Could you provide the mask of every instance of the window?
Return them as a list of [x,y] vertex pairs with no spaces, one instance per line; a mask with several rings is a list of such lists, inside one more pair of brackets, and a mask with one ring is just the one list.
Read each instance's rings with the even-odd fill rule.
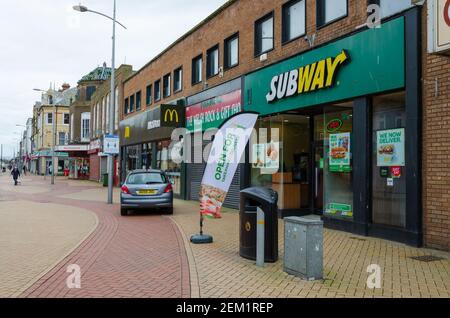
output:
[[174,92],[180,92],[182,89],[182,76],[183,78],[182,70],[182,66],[174,71]]
[[54,114],[50,113],[45,114],[47,115],[47,124],[49,125],[53,123],[53,115]]
[[141,91],[140,91],[136,93],[136,111],[142,110],[141,109],[141,102],[142,96]]
[[90,113],[88,112],[81,114],[81,141],[85,142],[88,141],[89,141],[90,135]]
[[146,105],[151,105],[152,103],[152,86],[151,84],[146,87]]
[[201,82],[202,80],[202,55],[200,55],[192,60],[192,84],[194,85]]
[[394,0],[396,1],[388,0],[369,0],[369,4],[376,4],[380,6],[381,12],[381,17],[384,18],[395,14],[410,8],[413,6],[411,2],[411,0]]
[[224,65],[225,69],[228,69],[238,65],[239,61],[239,36],[240,35],[236,34],[231,37],[225,40],[224,47]]
[[161,80],[156,80],[154,84],[154,96],[155,102],[161,100]]
[[267,52],[273,49],[274,45],[274,17],[273,12],[258,20],[255,24],[255,56],[258,56]]
[[91,100],[92,96],[95,92],[96,91],[96,87],[94,86],[88,86],[86,89],[86,100],[89,101]]
[[71,114],[70,117],[70,123],[71,121],[70,130],[70,140],[73,141],[74,139],[74,114]]
[[119,89],[120,88],[116,87],[115,92],[115,130],[118,130],[119,128]]
[[301,36],[306,33],[305,19],[306,21],[305,8],[305,0],[293,0],[284,5],[282,11],[283,18],[283,22],[282,39],[283,43],[288,42]]
[[106,130],[106,100],[107,99],[103,98],[101,104],[102,102],[102,120],[101,124],[102,128],[102,132],[105,132]]
[[58,135],[58,145],[65,145],[66,143],[66,133],[62,132],[59,132]]
[[134,112],[135,106],[135,96],[133,95],[129,97],[130,101],[130,108],[129,106],[130,113]]
[[68,113],[62,115],[65,117],[63,119],[64,125],[69,125],[70,121],[70,114],[66,114]]
[[206,60],[207,58],[207,78],[212,77],[218,74],[219,72],[219,47],[217,44],[216,46],[208,50]]
[[124,113],[127,114],[129,113],[129,98],[126,98],[124,104]]
[[100,115],[101,117],[100,113],[101,109],[100,111],[100,103],[98,103],[97,106],[96,124],[96,135],[98,135],[100,128],[100,119],[101,121]]
[[171,76],[172,75],[168,74],[163,77],[163,97],[166,98],[170,96],[171,94]]
[[318,27],[319,27],[337,20],[343,17],[347,16],[348,11],[347,0],[317,0],[317,23]]

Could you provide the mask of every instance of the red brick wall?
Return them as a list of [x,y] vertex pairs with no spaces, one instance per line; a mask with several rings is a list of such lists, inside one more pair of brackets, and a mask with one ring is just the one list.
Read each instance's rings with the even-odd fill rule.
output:
[[[423,36],[424,47],[423,52],[423,131],[423,188],[424,222],[424,236],[425,246],[450,251],[450,56],[434,54],[428,54],[426,50],[427,35],[424,31]],[[423,9],[423,30],[427,30],[426,19],[426,10]]]
[[92,181],[96,181],[96,182],[100,181],[100,157],[97,155],[99,154],[94,154],[90,155],[90,180]]
[[[124,93],[125,98],[142,90],[143,104],[142,112],[145,110],[145,97],[146,87],[171,72],[182,65],[183,69],[183,91],[162,100],[158,103],[168,102],[178,98],[190,96],[202,91],[205,81],[212,87],[240,76],[254,70],[309,49],[309,45],[302,37],[285,45],[281,45],[281,34],[282,6],[287,0],[239,0],[225,10],[172,48],[152,63],[138,72],[136,76],[125,82]],[[348,17],[316,31],[316,13],[315,1],[307,1],[307,21],[306,30],[309,35],[317,32],[316,45],[320,44],[353,31],[358,26],[365,23],[367,19],[366,6],[365,2],[360,0],[349,0],[349,8]],[[224,40],[239,31],[239,65],[224,72],[224,78],[217,76],[206,80],[206,51],[219,43],[219,64],[223,67],[223,52]],[[275,31],[274,50],[268,53],[268,59],[261,63],[258,57],[254,57],[254,22],[274,10],[274,21]],[[203,83],[191,86],[191,77],[192,59],[200,54],[203,54]],[[123,112],[123,99],[121,103]],[[134,116],[134,113],[127,116]]]

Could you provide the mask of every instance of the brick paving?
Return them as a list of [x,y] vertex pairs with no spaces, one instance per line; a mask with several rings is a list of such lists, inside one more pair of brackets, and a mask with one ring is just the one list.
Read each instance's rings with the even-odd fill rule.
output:
[[[190,281],[196,280],[200,293],[200,297],[235,297],[239,298],[256,297],[267,297],[271,298],[282,297],[310,298],[351,297],[450,297],[450,253],[415,248],[385,240],[356,236],[348,233],[324,229],[324,280],[309,282],[287,274],[283,272],[283,239],[284,231],[283,222],[279,221],[279,261],[274,264],[266,264],[264,268],[257,268],[254,262],[239,257],[239,219],[236,211],[225,209],[222,220],[207,220],[205,224],[205,232],[214,236],[214,243],[209,245],[195,245],[188,243],[187,248],[192,254],[191,273],[198,275]],[[198,232],[198,203],[179,201],[176,204],[176,214],[172,217],[184,233],[186,243],[191,235]],[[370,264],[380,265],[382,272],[382,288],[373,290],[367,288],[366,283],[369,275],[366,271]],[[411,259],[410,256],[435,255],[443,258],[443,260],[426,263]]]
[[[42,298],[49,297],[86,297],[90,298],[101,297],[190,297],[189,268],[182,238],[173,222],[169,218],[156,215],[137,215],[124,218],[120,216],[118,204],[110,206],[102,202],[69,198],[72,194],[76,197],[78,192],[87,190],[100,191],[106,199],[106,190],[95,184],[87,184],[83,188],[79,184],[72,186],[75,182],[58,178],[53,189],[49,184],[49,180],[44,181],[42,177],[26,177],[20,187],[11,189],[9,184],[2,182],[3,200],[13,201],[25,193],[25,200],[30,202],[51,203],[89,210],[98,217],[98,225],[91,235],[85,240],[69,255],[60,260],[58,264],[49,270],[30,287],[19,296],[22,297]],[[67,269],[72,263],[81,267],[81,289],[69,289],[66,284],[68,276]],[[34,191],[26,193],[26,187],[35,188],[52,188],[43,195],[41,190],[37,195]]]

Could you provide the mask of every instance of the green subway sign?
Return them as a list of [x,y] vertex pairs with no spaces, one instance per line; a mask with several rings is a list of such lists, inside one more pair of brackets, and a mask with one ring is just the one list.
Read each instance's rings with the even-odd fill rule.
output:
[[266,115],[338,101],[405,87],[405,57],[404,18],[402,17],[383,24],[380,28],[369,29],[291,58],[282,62],[270,66],[245,76],[245,110],[258,112],[262,115]]

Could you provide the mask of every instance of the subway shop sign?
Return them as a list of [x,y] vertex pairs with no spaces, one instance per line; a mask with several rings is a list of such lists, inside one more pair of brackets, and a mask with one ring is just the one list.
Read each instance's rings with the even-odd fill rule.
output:
[[271,103],[277,100],[326,88],[330,88],[334,85],[336,76],[340,68],[349,58],[348,54],[344,49],[340,54],[333,58],[331,57],[307,65],[273,77],[270,86],[270,92],[266,97],[267,102]]
[[277,113],[350,99],[363,96],[380,93],[405,87],[405,25],[404,16],[384,23],[380,27],[364,30],[275,64],[268,66],[245,76],[244,107],[246,111],[258,112],[261,116]]

